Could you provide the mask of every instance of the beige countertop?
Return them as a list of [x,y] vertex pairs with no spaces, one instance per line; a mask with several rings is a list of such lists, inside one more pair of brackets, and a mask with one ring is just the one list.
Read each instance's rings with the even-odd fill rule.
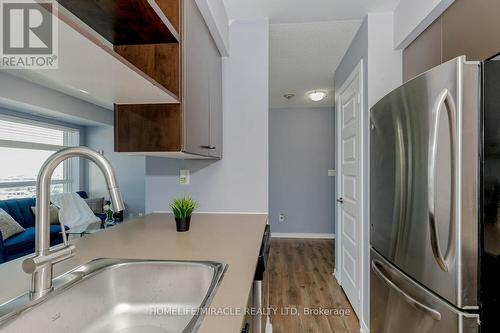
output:
[[[76,255],[70,259],[55,265],[55,277],[75,267],[97,258],[157,259],[162,260],[206,260],[221,261],[229,266],[210,307],[216,308],[232,308],[241,309],[246,306],[255,271],[258,254],[267,218],[266,214],[193,214],[189,233],[176,233],[173,218],[170,214],[153,214],[127,222],[97,233],[73,240],[76,247]],[[22,271],[21,265],[23,257],[0,266],[0,279],[2,283],[0,290],[0,304],[29,290],[30,276]],[[244,315],[229,315],[227,316],[206,316],[201,325],[199,333],[234,333],[240,331]]]

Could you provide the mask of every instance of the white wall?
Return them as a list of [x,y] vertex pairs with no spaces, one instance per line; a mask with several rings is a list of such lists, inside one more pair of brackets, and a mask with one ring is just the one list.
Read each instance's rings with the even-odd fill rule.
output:
[[223,0],[195,0],[202,15],[222,56],[229,56],[229,21]]
[[388,93],[402,84],[402,50],[398,50],[394,49],[393,44],[394,26],[393,22],[394,16],[392,12],[386,13],[372,13],[368,14],[368,57],[369,61],[368,72],[368,109],[370,109],[374,104]]
[[406,47],[415,39],[436,19],[455,1],[453,0],[401,0],[394,12],[394,47],[398,49],[403,49]]
[[[231,52],[228,58],[223,59],[223,126],[224,136],[223,159],[219,161],[182,161],[170,159],[148,157],[146,163],[146,212],[170,210],[168,204],[173,197],[189,194],[200,203],[200,211],[221,212],[268,212],[268,98],[269,24],[267,19],[232,21],[229,30],[229,37]],[[191,169],[191,185],[179,185],[179,169]]]

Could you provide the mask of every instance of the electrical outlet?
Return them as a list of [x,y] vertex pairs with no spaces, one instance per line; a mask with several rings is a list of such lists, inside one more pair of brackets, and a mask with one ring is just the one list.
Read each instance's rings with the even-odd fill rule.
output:
[[181,185],[186,185],[190,184],[190,171],[186,169],[181,169],[180,172],[180,180],[179,180]]
[[285,214],[281,213],[279,215],[279,222],[282,223],[285,221]]
[[336,170],[333,169],[329,169],[328,172],[328,176],[331,177],[335,177],[336,175]]

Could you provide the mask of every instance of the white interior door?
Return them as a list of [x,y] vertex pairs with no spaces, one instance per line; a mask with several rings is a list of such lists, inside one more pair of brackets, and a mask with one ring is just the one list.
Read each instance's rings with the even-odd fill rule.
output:
[[362,119],[361,96],[361,69],[354,71],[339,92],[337,103],[337,152],[337,167],[339,171],[337,181],[337,240],[338,244],[337,249],[336,271],[338,275],[339,282],[352,305],[355,312],[359,315],[360,311],[362,280],[361,264],[362,209],[362,133],[361,129]]

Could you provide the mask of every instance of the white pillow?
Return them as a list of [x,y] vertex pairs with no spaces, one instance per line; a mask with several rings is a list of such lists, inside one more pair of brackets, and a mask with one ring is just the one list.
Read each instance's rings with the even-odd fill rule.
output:
[[104,208],[104,197],[100,197],[102,198],[92,198],[84,199],[84,200],[92,211],[95,213],[104,213],[103,206]]
[[[49,207],[49,216],[50,224],[59,224],[59,208],[52,204]],[[31,209],[36,219],[36,207],[31,207]]]
[[2,209],[0,207],[0,231],[4,240],[8,238],[21,232],[25,231],[25,229],[17,222],[6,212]]

